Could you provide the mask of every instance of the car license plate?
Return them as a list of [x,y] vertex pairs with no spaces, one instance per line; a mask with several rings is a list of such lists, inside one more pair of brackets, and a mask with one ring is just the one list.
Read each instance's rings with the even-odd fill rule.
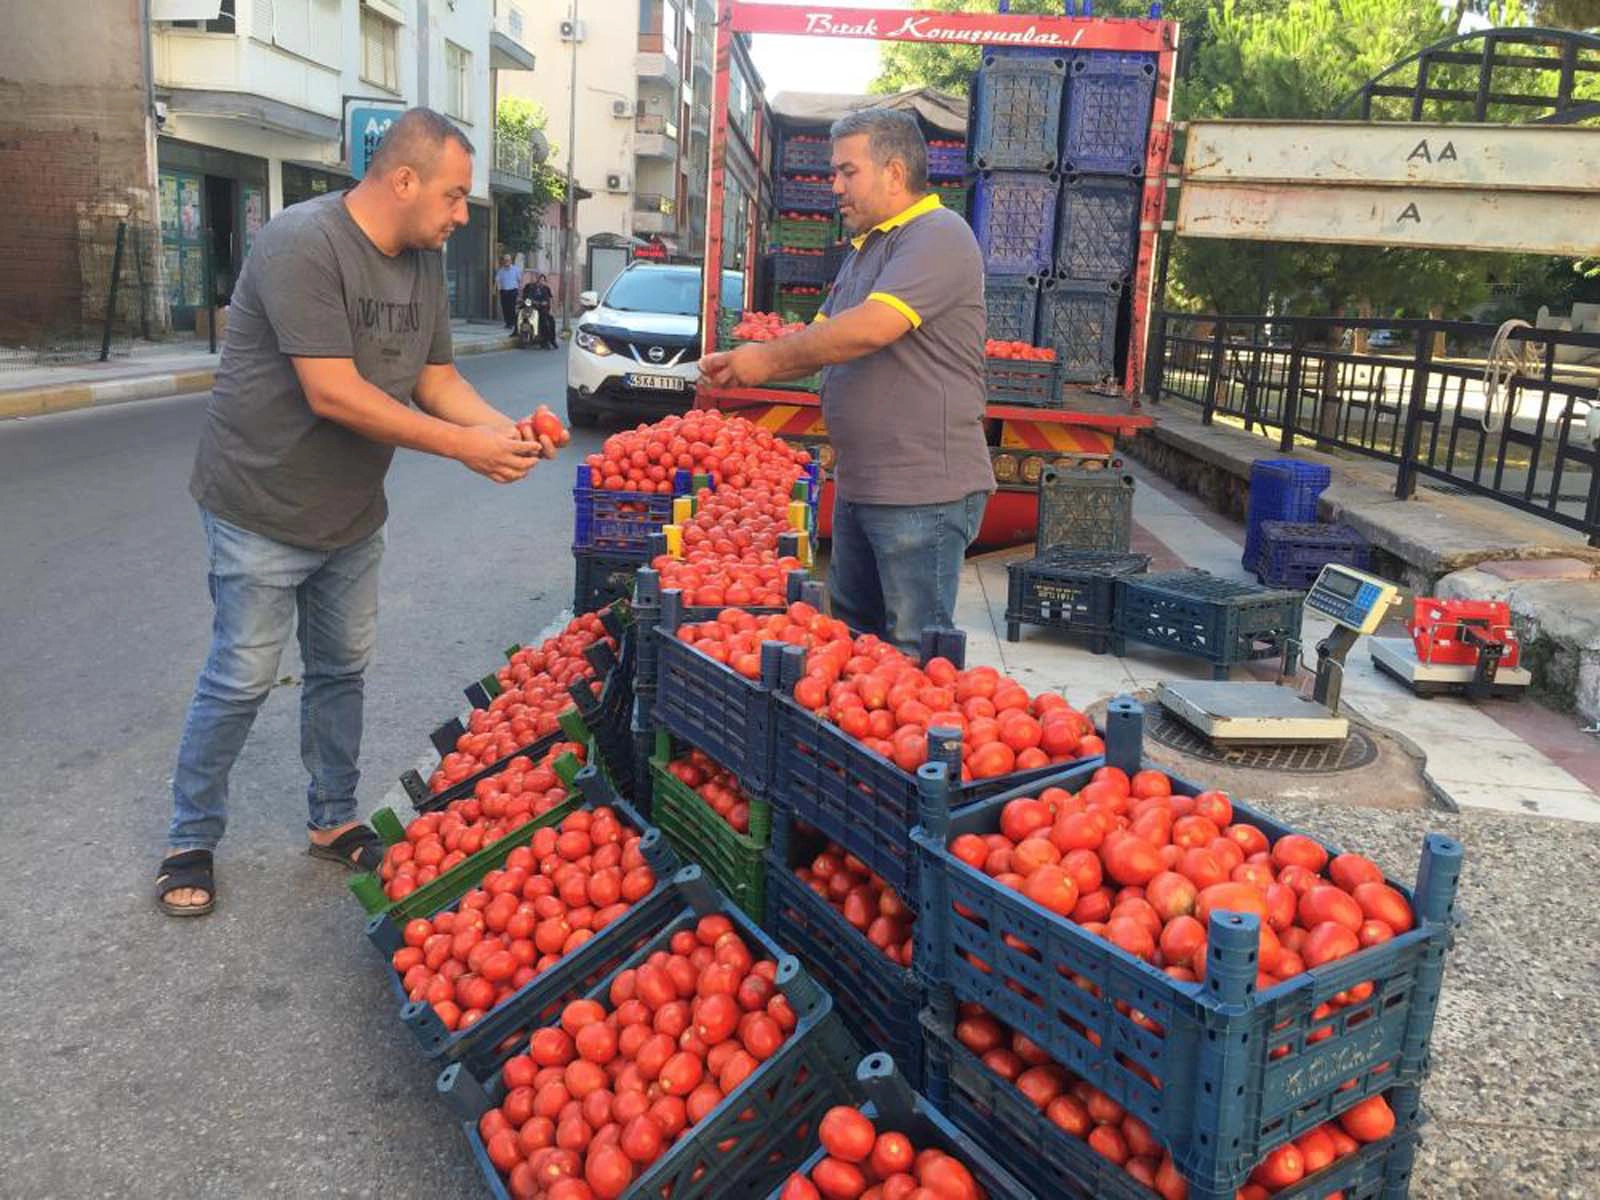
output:
[[685,389],[685,381],[678,376],[629,373],[625,379],[626,385],[633,388],[680,392]]

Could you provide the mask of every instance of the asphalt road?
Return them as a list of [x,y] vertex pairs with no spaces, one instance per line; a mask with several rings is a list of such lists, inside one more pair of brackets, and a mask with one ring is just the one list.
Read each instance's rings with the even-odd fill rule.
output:
[[[380,960],[362,936],[362,917],[338,866],[305,855],[305,774],[298,753],[299,656],[292,642],[232,778],[229,832],[218,853],[219,908],[207,919],[175,921],[157,913],[151,888],[170,810],[169,779],[183,715],[208,642],[210,617],[200,524],[186,484],[207,397],[196,395],[0,424],[0,787],[5,823],[0,839],[0,990],[7,1019],[0,1030],[0,1195],[24,1197],[458,1196],[479,1194],[462,1135],[431,1091],[436,1074],[399,1022]],[[571,463],[600,441],[581,432],[563,458],[516,485],[498,486],[449,461],[401,450],[388,479],[391,507],[376,661],[367,678],[361,812],[376,808],[400,772],[428,753],[427,731],[463,707],[459,687],[500,662],[500,649],[545,627],[571,600]],[[463,359],[463,371],[502,412],[522,416],[542,401],[562,410],[564,354],[516,351]]]

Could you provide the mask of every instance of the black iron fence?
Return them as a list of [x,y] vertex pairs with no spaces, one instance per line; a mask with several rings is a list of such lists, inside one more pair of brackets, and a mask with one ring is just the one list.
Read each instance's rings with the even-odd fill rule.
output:
[[1518,328],[1508,331],[1500,355],[1491,355],[1496,325],[1426,320],[1198,315],[1159,311],[1147,377],[1152,398],[1194,403],[1208,425],[1219,413],[1291,450],[1298,439],[1396,464],[1395,496],[1410,499],[1418,485],[1445,492],[1480,495],[1582,532],[1592,546],[1600,543],[1600,333]]

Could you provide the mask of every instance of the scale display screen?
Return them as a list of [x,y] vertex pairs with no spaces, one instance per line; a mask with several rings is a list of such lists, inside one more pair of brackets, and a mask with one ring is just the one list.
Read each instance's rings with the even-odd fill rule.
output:
[[1370,633],[1376,629],[1385,611],[1398,598],[1395,587],[1383,580],[1340,564],[1329,563],[1322,570],[1306,597],[1306,609],[1330,618],[1337,624],[1361,633]]
[[1353,599],[1360,590],[1362,581],[1358,577],[1336,572],[1327,572],[1321,576],[1319,582],[1320,586],[1344,599]]

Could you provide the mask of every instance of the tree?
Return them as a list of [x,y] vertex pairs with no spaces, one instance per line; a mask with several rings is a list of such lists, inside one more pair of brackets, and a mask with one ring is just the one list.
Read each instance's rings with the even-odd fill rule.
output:
[[[557,146],[550,144],[545,162],[534,163],[530,161],[533,192],[527,195],[500,193],[497,199],[497,226],[501,245],[507,252],[533,254],[539,247],[540,216],[548,203],[565,198],[564,178],[547,164],[557,157]],[[517,147],[529,147],[535,132],[542,132],[547,122],[547,115],[540,104],[520,97],[505,97],[500,100],[496,110],[496,141]]]

